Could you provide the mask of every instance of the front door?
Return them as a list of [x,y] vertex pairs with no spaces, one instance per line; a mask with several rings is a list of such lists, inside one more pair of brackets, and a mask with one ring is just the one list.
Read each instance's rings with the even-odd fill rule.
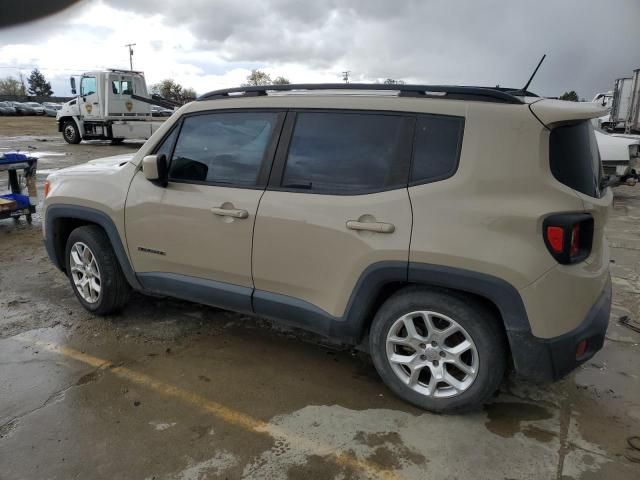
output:
[[101,118],[102,116],[100,101],[98,90],[97,80],[95,76],[84,76],[81,78],[80,93],[80,113],[84,120],[96,120]]
[[321,330],[320,325],[312,324],[319,319],[343,316],[351,294],[367,267],[382,261],[392,261],[402,271],[407,265],[411,227],[411,208],[407,190],[407,181],[414,118],[392,113],[350,112],[327,111],[323,112],[301,111],[289,114],[269,186],[260,203],[254,234],[253,271],[255,286],[254,307],[257,314],[286,316],[288,310],[291,322],[304,322],[307,328]]
[[126,202],[126,237],[131,260],[143,286],[149,290],[238,310],[250,310],[253,285],[251,273],[252,234],[259,200],[265,187],[283,114],[272,111],[197,113],[185,116],[159,146],[155,154],[166,154],[170,161],[168,186],[164,188],[148,181],[140,170],[133,179]]

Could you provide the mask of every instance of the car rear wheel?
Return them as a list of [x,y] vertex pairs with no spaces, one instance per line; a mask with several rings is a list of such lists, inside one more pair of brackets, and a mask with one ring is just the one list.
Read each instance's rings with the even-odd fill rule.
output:
[[455,292],[427,289],[419,287],[408,287],[401,290],[388,299],[377,313],[373,321],[370,334],[370,350],[375,367],[385,383],[401,398],[421,408],[438,412],[457,412],[476,408],[491,397],[502,381],[506,367],[507,347],[505,335],[497,318],[483,305],[471,297]]
[[76,229],[70,234],[66,248],[66,269],[72,287],[79,301],[88,311],[101,315],[111,314],[121,309],[128,301],[130,289],[106,234],[99,226],[84,226]]
[[81,140],[80,132],[76,124],[73,120],[68,120],[63,123],[62,131],[63,135],[66,142],[70,144],[79,144]]

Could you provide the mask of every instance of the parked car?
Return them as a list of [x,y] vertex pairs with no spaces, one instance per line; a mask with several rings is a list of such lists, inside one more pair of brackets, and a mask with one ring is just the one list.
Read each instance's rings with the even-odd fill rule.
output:
[[35,102],[25,102],[25,103],[28,107],[32,108],[36,115],[45,115],[45,110],[43,106],[39,103]]
[[151,106],[151,112],[153,117],[170,117],[173,113],[173,111],[168,109],[157,106]]
[[48,102],[42,104],[45,110],[45,114],[50,117],[55,117],[57,116],[57,112],[62,108],[62,105],[60,104]]
[[621,182],[627,182],[634,185],[637,181],[637,175],[640,170],[640,135],[610,134],[600,129],[596,129],[595,134],[602,162],[604,174],[608,176],[612,185]]
[[7,102],[9,103],[16,109],[17,115],[36,115],[36,111],[31,107],[25,103],[13,101],[14,102]]
[[424,409],[452,412],[476,407],[494,394],[510,365],[523,377],[555,381],[592,357],[602,347],[609,320],[611,297],[609,254],[604,232],[613,193],[604,185],[591,120],[603,113],[600,105],[519,96],[492,88],[400,85],[333,85],[249,87],[212,92],[187,105],[161,125],[136,154],[113,157],[57,171],[47,178],[43,229],[46,248],[53,263],[68,275],[71,288],[84,308],[95,314],[110,314],[124,307],[131,291],[175,297],[283,321],[367,349],[382,380],[401,398]]
[[12,115],[16,115],[17,113],[16,108],[9,102],[0,102],[0,115],[6,115],[4,116]]

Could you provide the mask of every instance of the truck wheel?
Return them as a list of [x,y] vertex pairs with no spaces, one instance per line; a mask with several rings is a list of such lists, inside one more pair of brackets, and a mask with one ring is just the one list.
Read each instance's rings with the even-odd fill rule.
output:
[[114,145],[119,145],[123,143],[124,142],[124,138],[111,138],[111,143]]
[[86,310],[99,315],[107,315],[118,311],[127,303],[131,289],[125,278],[108,238],[102,229],[96,226],[83,226],[72,231],[67,242],[65,254],[66,270],[75,294]]
[[393,295],[384,303],[375,316],[370,331],[370,350],[375,367],[387,386],[402,399],[421,408],[436,412],[457,412],[476,408],[489,399],[499,386],[503,378],[507,362],[507,344],[504,332],[497,318],[481,304],[463,294],[411,286],[404,288]]
[[70,144],[79,144],[81,140],[80,133],[76,124],[73,120],[68,120],[63,123],[63,136],[66,142]]

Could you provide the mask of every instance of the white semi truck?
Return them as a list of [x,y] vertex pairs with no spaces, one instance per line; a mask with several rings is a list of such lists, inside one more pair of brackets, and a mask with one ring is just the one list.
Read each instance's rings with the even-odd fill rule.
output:
[[151,104],[173,109],[180,105],[154,95],[149,96],[143,72],[124,70],[110,69],[103,71],[86,72],[80,76],[79,95],[77,91],[75,76],[70,79],[72,94],[78,94],[76,98],[64,104],[57,114],[58,129],[69,144],[76,144],[83,140],[108,139],[115,143],[121,142],[125,139],[147,139],[165,121],[152,117]]

